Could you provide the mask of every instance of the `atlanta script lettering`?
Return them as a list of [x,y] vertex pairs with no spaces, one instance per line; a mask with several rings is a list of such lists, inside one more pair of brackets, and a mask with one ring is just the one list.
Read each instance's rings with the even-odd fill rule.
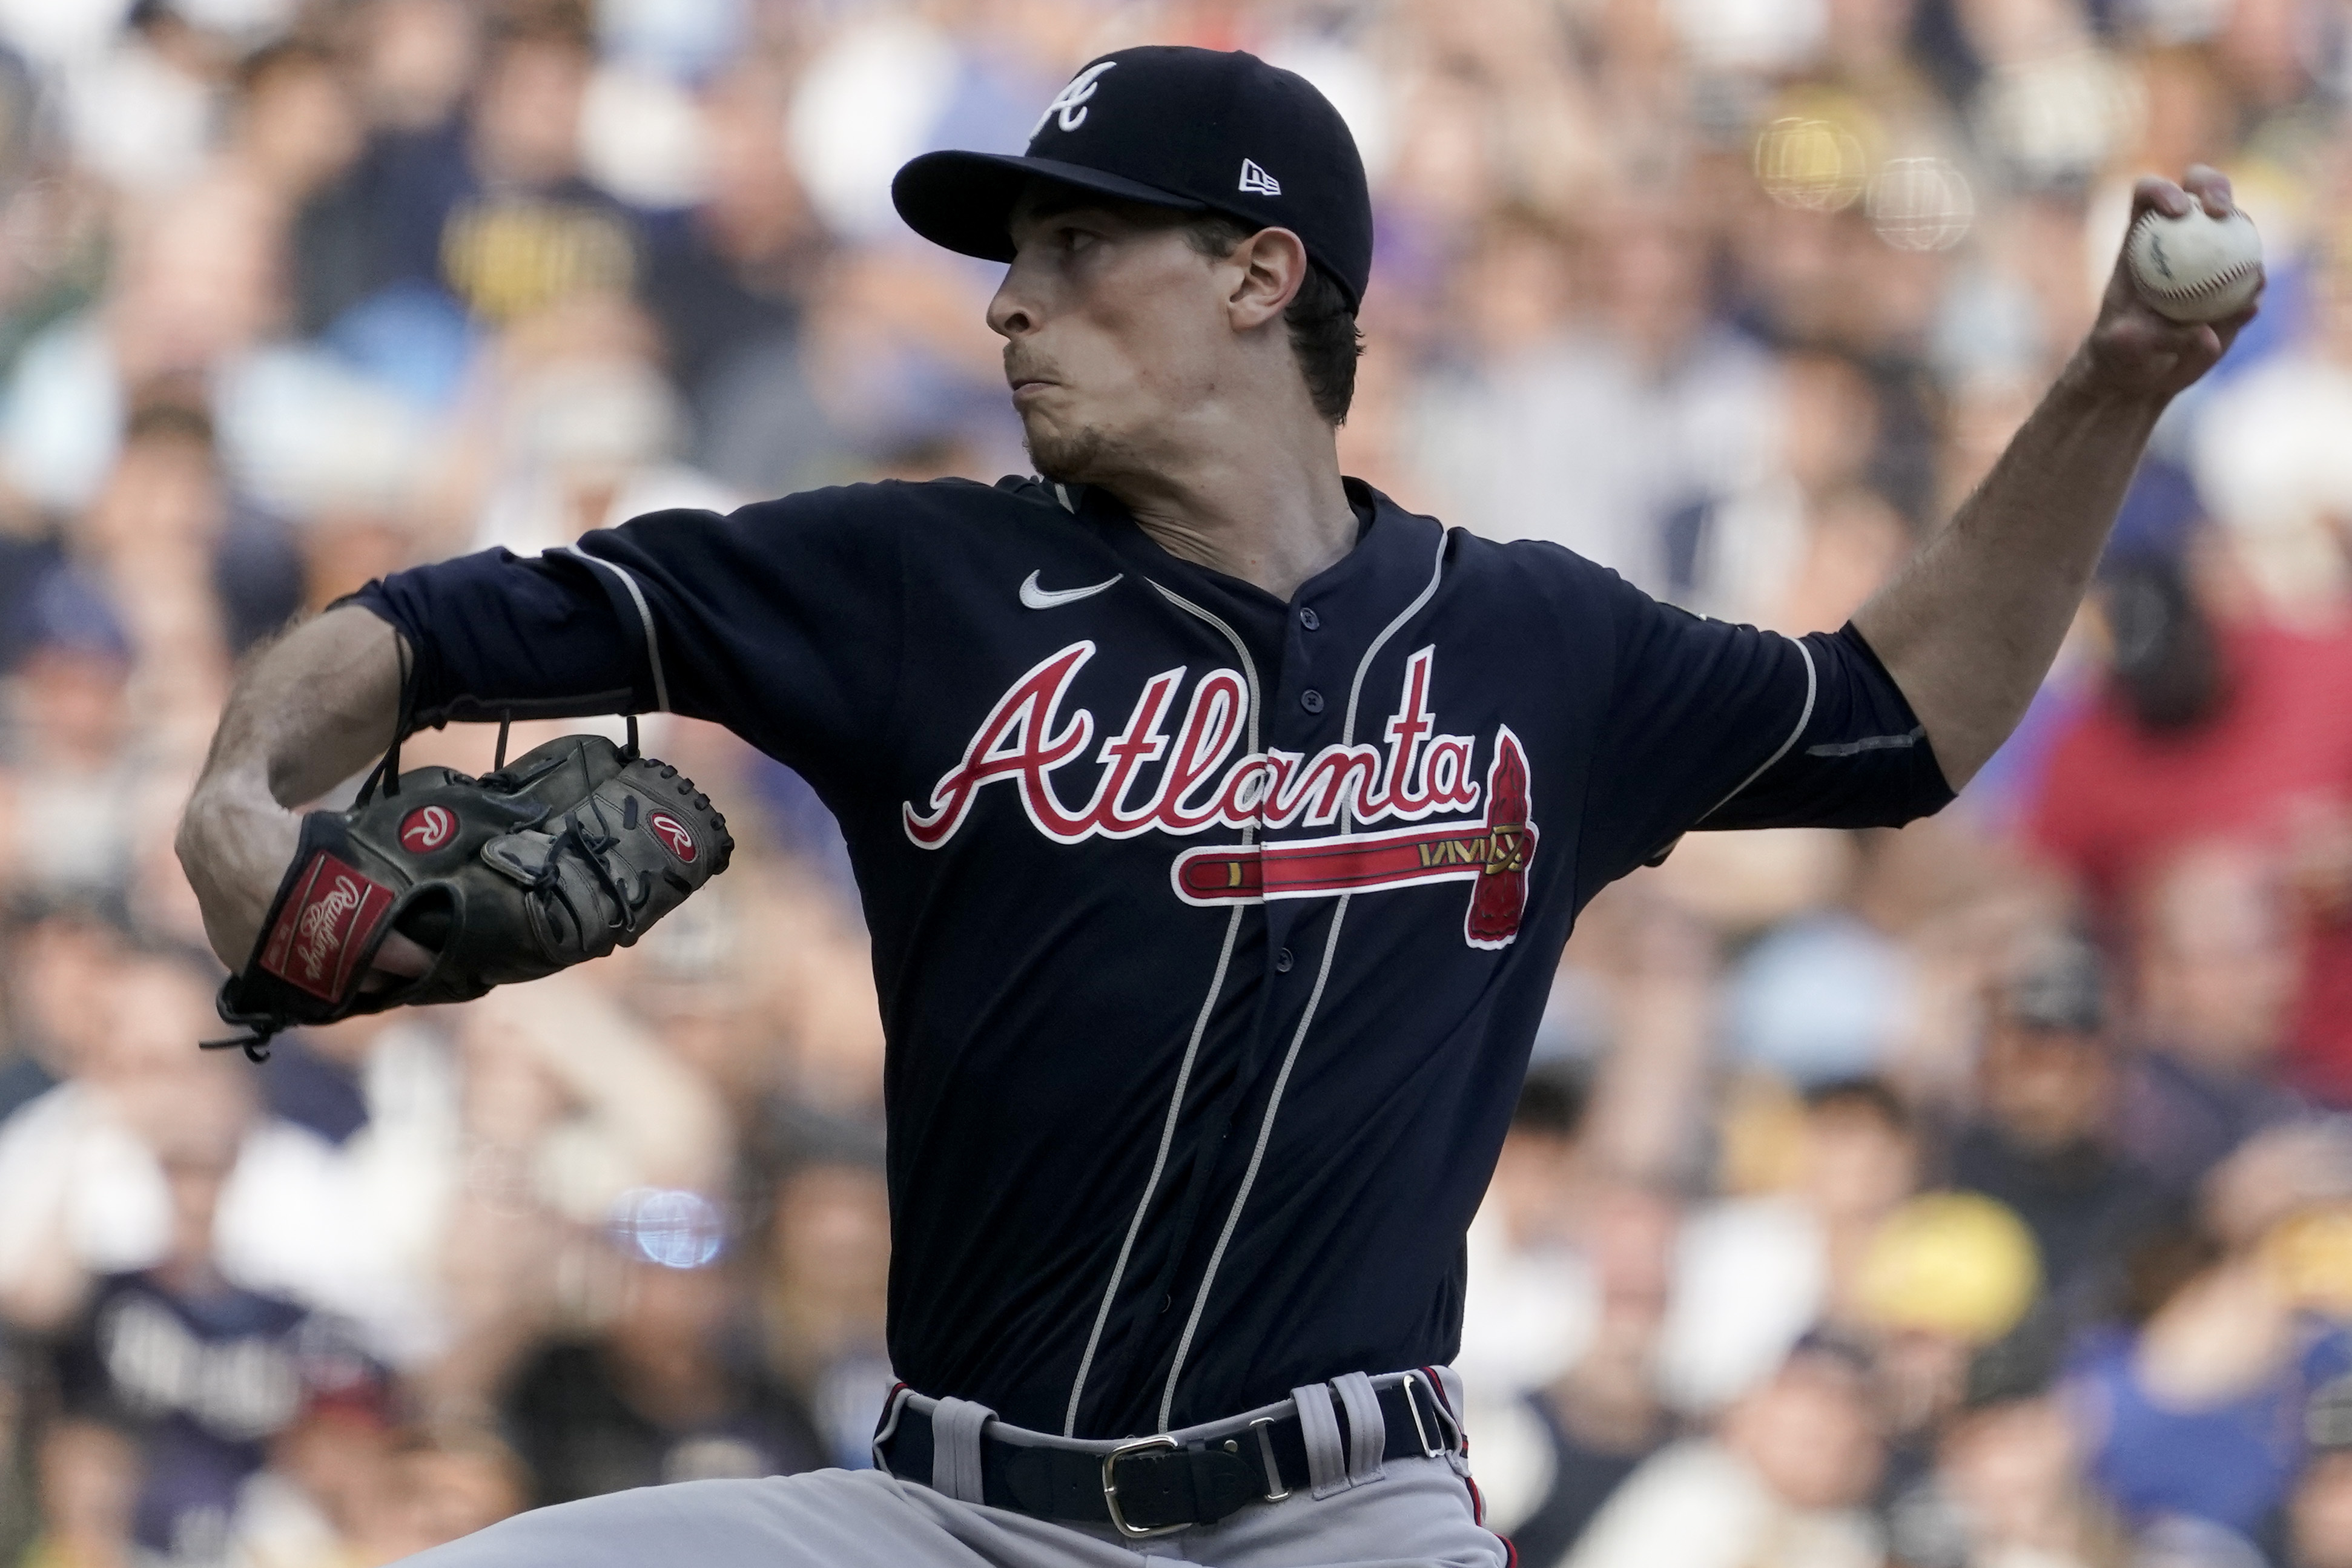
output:
[[[1313,755],[1250,747],[1249,685],[1235,670],[1213,668],[1194,685],[1181,719],[1171,718],[1188,671],[1181,666],[1149,678],[1123,723],[1095,748],[1096,719],[1087,708],[1064,709],[1073,683],[1097,648],[1090,640],[1065,647],[1023,674],[991,708],[959,759],[933,786],[924,809],[906,801],[901,824],[914,845],[936,850],[954,838],[988,787],[1007,785],[1037,832],[1062,845],[1156,832],[1192,836],[1211,828],[1340,827],[1336,835],[1184,851],[1171,869],[1174,891],[1186,903],[1202,905],[1366,892],[1445,881],[1476,883],[1464,936],[1473,947],[1506,946],[1517,934],[1538,832],[1528,818],[1530,786],[1525,750],[1507,727],[1498,727],[1486,782],[1475,775],[1475,737],[1442,732],[1429,703],[1436,650],[1426,646],[1408,657],[1395,709],[1381,729],[1381,745],[1332,743]],[[1089,759],[1098,769],[1081,804],[1056,788],[1056,775],[1075,774]],[[1438,813],[1456,815],[1449,823],[1368,833],[1360,830],[1385,821],[1417,822]]]

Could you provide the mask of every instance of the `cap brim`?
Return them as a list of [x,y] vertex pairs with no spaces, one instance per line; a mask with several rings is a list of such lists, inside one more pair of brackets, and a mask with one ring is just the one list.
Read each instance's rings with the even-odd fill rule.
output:
[[892,183],[893,204],[905,222],[919,235],[951,251],[988,260],[1010,262],[1016,253],[1008,226],[1013,209],[1032,179],[1044,179],[1108,197],[1191,212],[1209,211],[1204,204],[1143,183],[1057,160],[947,150],[920,155],[902,167]]

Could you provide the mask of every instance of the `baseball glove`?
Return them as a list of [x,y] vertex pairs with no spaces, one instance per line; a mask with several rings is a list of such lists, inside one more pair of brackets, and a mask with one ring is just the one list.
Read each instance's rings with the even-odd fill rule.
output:
[[[247,1036],[206,1043],[208,1048],[242,1047],[254,1061],[267,1060],[269,1038],[291,1024],[321,1024],[400,1006],[467,1001],[499,985],[531,980],[627,945],[728,865],[733,845],[722,815],[677,769],[635,753],[598,736],[574,735],[553,739],[478,779],[438,766],[398,772],[396,748],[377,772],[389,780],[379,795],[370,783],[352,810],[311,811],[247,965],[221,986],[218,1012]],[[425,975],[388,984],[371,975],[372,959],[394,930],[435,953]]]

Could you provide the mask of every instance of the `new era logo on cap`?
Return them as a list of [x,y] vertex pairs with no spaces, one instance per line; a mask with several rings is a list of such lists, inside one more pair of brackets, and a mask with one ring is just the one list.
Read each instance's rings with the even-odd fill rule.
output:
[[1276,196],[1281,194],[1281,184],[1263,168],[1252,160],[1244,158],[1242,162],[1238,188],[1241,192]]

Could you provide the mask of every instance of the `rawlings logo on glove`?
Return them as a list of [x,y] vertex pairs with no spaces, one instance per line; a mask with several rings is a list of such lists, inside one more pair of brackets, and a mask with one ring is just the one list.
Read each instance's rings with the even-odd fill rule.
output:
[[352,966],[345,961],[373,949],[370,940],[394,902],[392,891],[365,877],[326,851],[319,851],[304,869],[295,895],[284,904],[256,962],[262,969],[324,1000],[336,1001],[350,986]]

